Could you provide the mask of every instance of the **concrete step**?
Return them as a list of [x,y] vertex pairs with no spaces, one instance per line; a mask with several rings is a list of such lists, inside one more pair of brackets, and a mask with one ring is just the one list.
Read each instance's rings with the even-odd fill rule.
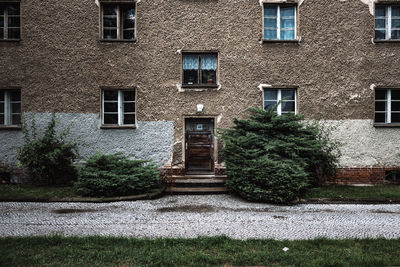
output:
[[166,193],[170,194],[223,194],[227,193],[227,188],[225,187],[173,187],[172,189],[172,193],[171,192],[171,188],[167,186]]
[[172,176],[172,179],[176,180],[181,179],[225,179],[228,177],[225,175],[217,175],[211,174],[213,175],[206,174],[208,175],[185,175],[181,176],[177,175]]

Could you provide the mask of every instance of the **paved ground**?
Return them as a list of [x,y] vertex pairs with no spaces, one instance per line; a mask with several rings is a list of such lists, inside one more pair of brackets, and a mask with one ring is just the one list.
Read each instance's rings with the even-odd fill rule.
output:
[[227,195],[215,195],[213,196],[167,196],[157,200],[153,200],[130,202],[119,202],[103,204],[81,203],[18,203],[12,202],[0,203],[0,236],[48,235],[58,233],[65,235],[103,235],[149,237],[187,237],[225,235],[238,239],[257,238],[294,239],[307,239],[319,237],[340,238],[355,237],[359,238],[374,237],[400,238],[400,205],[314,205],[306,204],[294,206],[276,206],[272,205],[248,203]]

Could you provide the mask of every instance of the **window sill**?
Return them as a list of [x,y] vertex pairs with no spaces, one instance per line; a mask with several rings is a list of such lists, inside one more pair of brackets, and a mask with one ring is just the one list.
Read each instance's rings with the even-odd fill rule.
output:
[[373,126],[376,127],[400,127],[400,123],[374,123]]
[[0,130],[22,130],[22,126],[20,125],[0,125]]
[[194,88],[192,89],[203,88],[217,88],[220,86],[217,84],[198,84],[194,85],[186,84],[182,84],[181,87],[187,89]]
[[19,42],[22,40],[20,39],[0,39],[0,42]]
[[390,40],[375,40],[374,38],[374,43],[400,43],[400,39]]
[[100,129],[136,129],[136,125],[102,125],[101,124]]
[[126,42],[130,43],[128,42],[134,43],[138,40],[134,39],[131,39],[127,40],[129,39],[124,40],[124,39],[119,40],[115,39],[99,39],[100,42],[107,42],[114,43],[112,42],[118,43],[122,42]]
[[264,39],[263,38],[262,43],[295,43],[299,44],[300,42],[300,40],[299,39],[289,40],[284,40],[272,39],[274,40],[270,39]]

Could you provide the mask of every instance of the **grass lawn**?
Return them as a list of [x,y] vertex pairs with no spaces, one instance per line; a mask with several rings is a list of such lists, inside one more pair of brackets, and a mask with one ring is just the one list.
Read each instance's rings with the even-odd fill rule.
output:
[[311,189],[308,191],[305,197],[306,199],[313,198],[333,198],[366,199],[381,199],[385,200],[389,199],[394,200],[400,200],[400,185],[388,185],[366,186],[361,187],[357,186],[331,185],[327,186],[324,186]]
[[[232,265],[281,266],[293,265],[302,266],[396,266],[400,265],[400,239],[395,240],[375,239],[362,239],[334,240],[320,239],[305,241],[252,240],[242,241],[221,237],[186,239],[159,239],[153,240],[145,239],[103,237],[85,237],[87,238],[53,236],[49,237],[0,238],[0,266],[204,266],[211,265],[228,266]],[[282,250],[285,246],[290,249],[286,252]]]
[[76,197],[78,196],[73,187],[69,186],[70,187],[43,186],[16,185],[5,184],[0,184],[0,197],[3,199],[20,199],[27,198],[25,199],[44,198],[50,198],[55,197],[59,198],[66,197]]

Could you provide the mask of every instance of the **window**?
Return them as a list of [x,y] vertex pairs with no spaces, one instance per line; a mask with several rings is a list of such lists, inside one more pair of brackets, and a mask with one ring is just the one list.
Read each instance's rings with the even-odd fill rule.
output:
[[264,89],[264,108],[265,110],[274,108],[275,105],[275,112],[279,115],[289,113],[296,113],[296,90],[294,89]]
[[21,94],[20,90],[0,90],[0,125],[4,126],[17,125],[21,125]]
[[377,89],[375,92],[375,123],[400,123],[400,89]]
[[130,4],[102,4],[102,40],[135,40],[135,4],[134,3]]
[[296,5],[264,4],[264,10],[263,29],[264,27],[263,36],[264,40],[296,40]]
[[211,86],[216,85],[217,81],[217,53],[184,53],[183,56],[183,85],[207,85]]
[[375,8],[375,40],[400,40],[400,5],[377,5]]
[[0,40],[20,40],[20,4],[15,2],[13,3],[0,3]]
[[136,99],[135,90],[103,90],[102,95],[102,124],[105,125],[117,126],[128,125],[135,125],[136,121],[136,103]]

